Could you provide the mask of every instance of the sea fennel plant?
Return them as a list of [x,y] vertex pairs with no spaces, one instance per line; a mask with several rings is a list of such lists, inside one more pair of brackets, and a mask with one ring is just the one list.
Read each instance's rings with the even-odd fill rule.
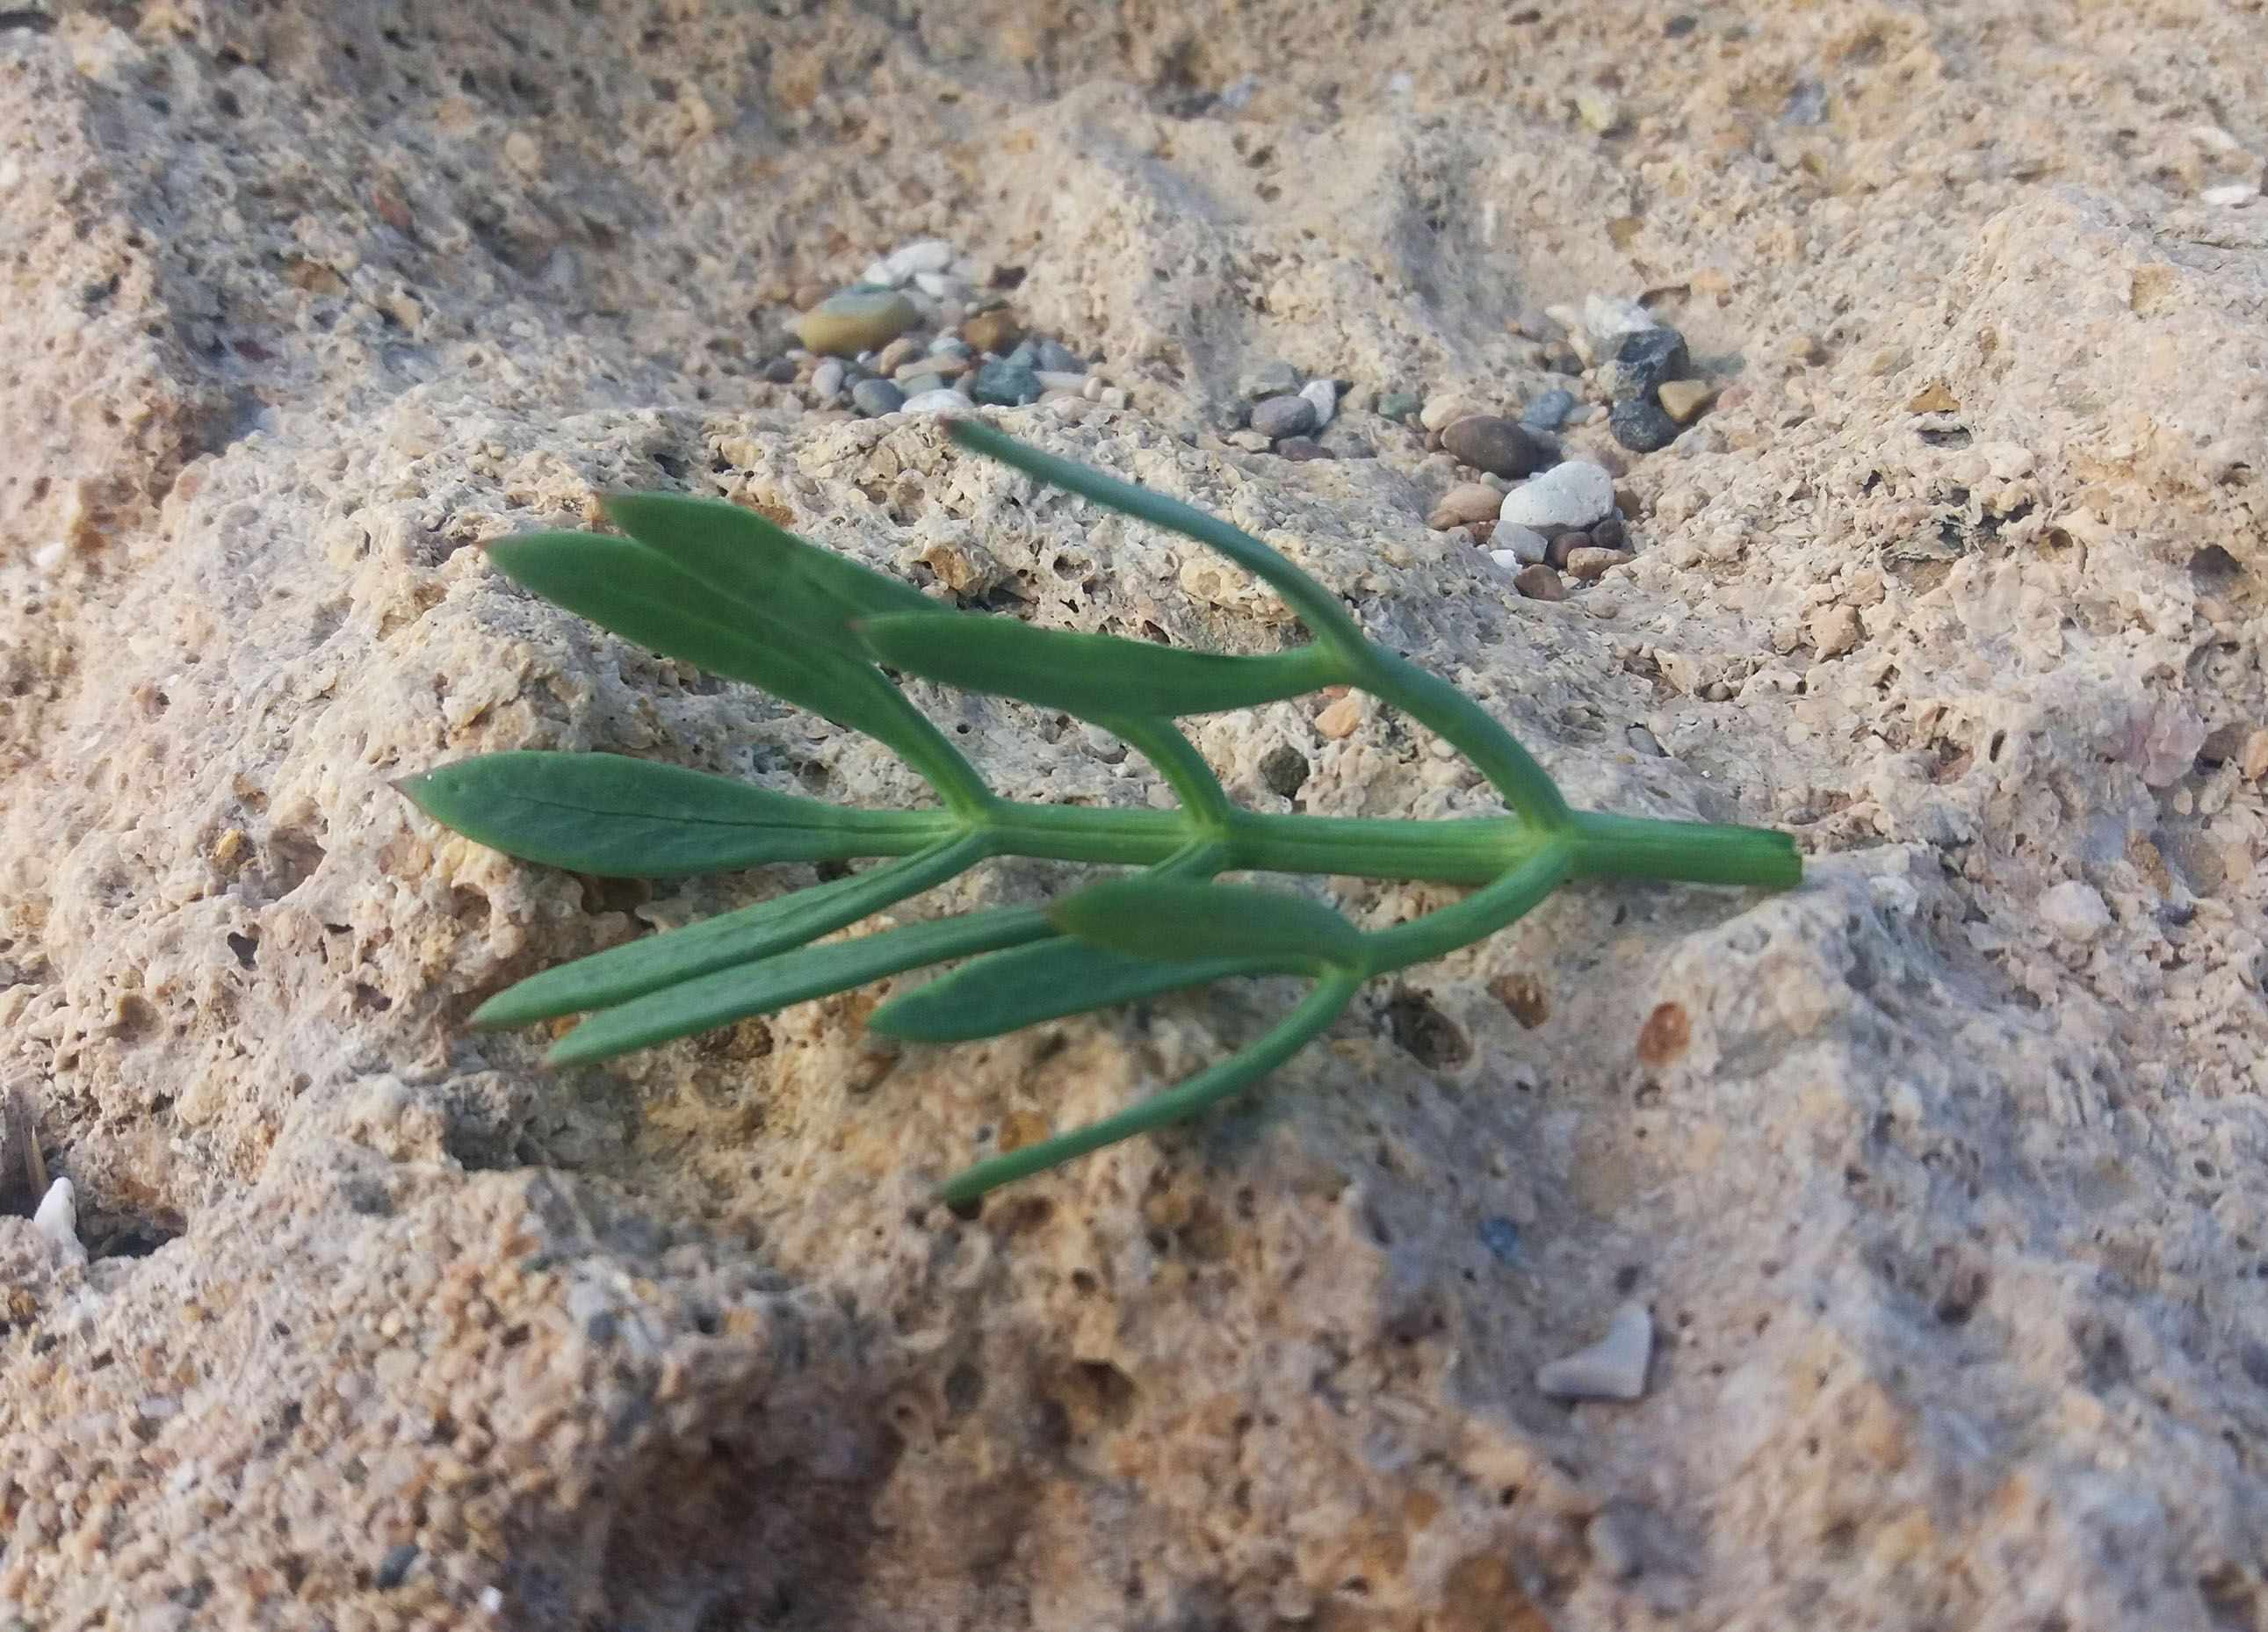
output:
[[[949,432],[964,447],[1219,552],[1272,587],[1305,626],[1308,643],[1271,656],[1223,656],[945,609],[910,586],[805,541],[734,504],[675,496],[622,493],[604,504],[627,537],[547,531],[492,543],[488,557],[511,580],[636,643],[749,684],[877,739],[926,780],[939,802],[926,810],[850,809],[675,767],[598,753],[506,752],[458,761],[399,784],[442,825],[519,859],[602,877],[661,878],[765,864],[891,858],[880,865],[538,973],[488,1000],[471,1018],[482,1029],[585,1015],[547,1055],[555,1065],[589,1063],[934,964],[958,967],[875,1010],[870,1028],[908,1041],[959,1042],[1234,976],[1290,975],[1307,981],[1307,996],[1264,1035],[1194,1077],[1101,1121],[976,1164],[939,1190],[953,1203],[1219,1104],[1275,1068],[1325,1030],[1370,979],[1450,953],[1513,923],[1567,880],[1602,875],[1778,888],[1798,883],[1801,863],[1788,836],[1764,829],[1632,818],[1572,809],[1540,765],[1475,701],[1367,637],[1335,596],[1251,535],[1185,504],[1025,445],[978,422],[957,419]],[[1402,710],[1467,756],[1501,797],[1509,814],[1436,822],[1257,813],[1234,804],[1174,719],[1281,701],[1332,685],[1359,688]],[[884,669],[1076,714],[1119,737],[1151,762],[1180,801],[1173,811],[1054,806],[1002,798]],[[1049,904],[981,910],[813,944],[995,857],[1009,856],[1133,867]],[[1303,895],[1217,881],[1230,872],[1311,873],[1440,881],[1476,886],[1451,907],[1371,932]]]

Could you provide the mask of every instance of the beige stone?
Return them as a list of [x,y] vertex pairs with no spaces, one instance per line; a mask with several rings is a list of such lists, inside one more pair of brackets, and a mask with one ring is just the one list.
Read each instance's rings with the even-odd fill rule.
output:
[[1705,382],[1695,380],[1673,380],[1665,382],[1657,388],[1656,395],[1662,408],[1680,424],[1690,423],[1711,401],[1715,389]]

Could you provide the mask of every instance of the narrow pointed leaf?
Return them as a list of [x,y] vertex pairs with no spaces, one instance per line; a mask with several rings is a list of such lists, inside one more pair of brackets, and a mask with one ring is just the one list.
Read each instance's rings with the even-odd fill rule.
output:
[[1057,927],[1085,942],[1144,959],[1230,958],[1263,960],[1278,970],[1314,966],[1354,967],[1363,960],[1362,933],[1336,911],[1321,903],[1278,891],[1139,876],[1106,880],[1052,904],[1048,914]]
[[546,1062],[556,1065],[585,1064],[844,990],[927,964],[1020,945],[1053,933],[1044,915],[1031,908],[1009,908],[933,921],[790,952],[695,978],[599,1012],[577,1027],[549,1051]]
[[727,777],[615,754],[522,751],[477,756],[403,780],[396,785],[424,812],[447,827],[520,859],[604,877],[667,878],[785,862],[850,859],[881,853],[902,853],[935,838],[954,819],[934,812],[854,810],[774,791]]
[[828,650],[823,642],[801,640],[752,616],[745,608],[641,543],[591,534],[545,531],[490,544],[487,555],[511,580],[637,644],[762,688],[782,699],[891,743],[902,724],[903,701],[872,665]]
[[1035,627],[996,615],[932,611],[864,618],[854,628],[878,660],[937,682],[978,693],[1003,695],[1092,717],[1147,715],[1170,717],[1236,709],[1296,696],[1334,681],[1336,662],[1322,649],[1311,646],[1267,657],[1236,657],[1187,651],[1112,636]]
[[1336,971],[1321,980],[1295,1010],[1267,1033],[1222,1062],[1105,1120],[975,1165],[941,1186],[939,1198],[951,1205],[969,1202],[990,1190],[1130,1137],[1184,1121],[1227,1099],[1273,1070],[1328,1027],[1345,1008],[1362,981],[1359,971]]
[[716,591],[747,606],[759,617],[814,640],[823,640],[843,655],[864,662],[865,654],[847,632],[848,621],[859,615],[935,610],[934,604],[911,585],[799,538],[751,511],[724,502],[673,494],[622,494],[608,495],[603,503],[610,517],[634,538]]
[[983,857],[983,848],[976,840],[959,839],[888,864],[607,950],[540,973],[492,997],[474,1012],[468,1023],[478,1029],[497,1029],[612,1007],[699,976],[772,956],[843,928],[953,877]]
[[1057,937],[976,959],[880,1006],[867,1020],[868,1030],[908,1040],[942,1043],[985,1039],[1071,1015],[1137,1001],[1233,976],[1270,973],[1278,967],[1273,961],[1223,958],[1161,961]]

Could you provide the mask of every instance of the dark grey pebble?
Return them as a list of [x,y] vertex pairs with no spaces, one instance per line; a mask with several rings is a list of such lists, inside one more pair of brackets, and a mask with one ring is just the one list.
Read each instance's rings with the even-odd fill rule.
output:
[[1609,427],[1617,443],[1631,452],[1644,453],[1665,448],[1676,438],[1683,428],[1651,396],[1626,398],[1615,403],[1610,410]]
[[1281,797],[1289,798],[1296,794],[1309,775],[1311,766],[1303,754],[1289,745],[1279,745],[1263,756],[1259,768],[1263,781],[1271,791]]
[[1548,348],[1544,356],[1544,365],[1552,371],[1567,376],[1575,376],[1583,373],[1585,364],[1580,354],[1565,342],[1558,342]]
[[1589,532],[1584,529],[1568,528],[1553,533],[1547,546],[1544,562],[1556,570],[1565,570],[1572,550],[1592,547],[1594,541]]
[[798,377],[798,365],[793,358],[783,356],[772,359],[765,364],[762,373],[764,379],[771,384],[793,384]]
[[1482,1221],[1479,1229],[1480,1239],[1495,1258],[1506,1266],[1517,1262],[1521,1233],[1513,1219],[1501,1216],[1492,1216]]
[[1001,406],[1019,406],[1036,401],[1042,391],[1032,368],[1008,361],[998,360],[983,364],[976,371],[969,391],[976,402]]
[[1306,437],[1292,437],[1278,442],[1274,451],[1282,458],[1299,463],[1319,459],[1332,459],[1337,458],[1334,452],[1312,438]]
[[1302,435],[1315,429],[1321,418],[1314,402],[1297,395],[1280,395],[1263,400],[1252,407],[1249,421],[1252,429],[1273,441]]
[[1593,526],[1588,535],[1592,543],[1598,548],[1612,549],[1628,548],[1628,536],[1625,524],[1619,517],[1610,516]]
[[385,1555],[373,1574],[372,1585],[378,1591],[392,1591],[403,1584],[420,1555],[420,1548],[415,1544],[404,1542],[392,1547]]
[[1577,400],[1572,393],[1561,388],[1554,388],[1543,393],[1522,413],[1521,423],[1530,430],[1552,430],[1563,424],[1577,406]]
[[1494,415],[1469,415],[1443,429],[1443,447],[1463,463],[1505,479],[1523,478],[1546,467],[1550,461],[1550,452],[1535,435],[1513,421]]
[[858,381],[852,388],[851,396],[854,406],[860,414],[869,417],[877,417],[897,411],[906,401],[905,393],[892,381],[876,378],[869,378]]
[[1616,349],[1614,393],[1617,397],[1648,397],[1664,381],[1685,377],[1690,370],[1687,342],[1676,329],[1659,326],[1627,334]]

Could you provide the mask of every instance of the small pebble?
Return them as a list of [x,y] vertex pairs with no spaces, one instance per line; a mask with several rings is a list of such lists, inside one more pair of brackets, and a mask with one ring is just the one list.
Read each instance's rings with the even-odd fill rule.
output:
[[1593,1345],[1538,1368],[1535,1385],[1542,1393],[1557,1399],[1636,1400],[1644,1393],[1653,1342],[1653,1319],[1644,1305],[1634,1301],[1623,1304],[1614,1314],[1605,1335]]
[[1462,462],[1497,476],[1512,479],[1528,476],[1550,465],[1550,453],[1534,433],[1507,418],[1482,415],[1462,417],[1442,430],[1443,446]]
[[900,390],[909,397],[944,388],[947,383],[947,375],[935,369],[909,369],[896,377],[895,383]]
[[874,372],[884,375],[893,374],[902,366],[924,355],[924,348],[918,339],[910,335],[902,335],[881,349],[873,364]]
[[2245,780],[2257,783],[2268,775],[2268,730],[2253,730],[2246,738],[2239,754],[2240,772]]
[[1288,745],[1279,745],[1263,755],[1259,768],[1263,783],[1278,796],[1288,798],[1296,794],[1307,778],[1311,768],[1308,760],[1297,749]]
[[1389,421],[1398,423],[1418,412],[1422,405],[1421,400],[1415,393],[1394,392],[1381,395],[1377,405],[1378,415]]
[[973,354],[973,348],[967,341],[955,334],[943,334],[932,340],[929,347],[929,353],[934,357],[954,357],[968,359]]
[[1419,413],[1419,423],[1423,429],[1431,431],[1440,431],[1457,420],[1486,412],[1484,408],[1463,396],[1445,393],[1427,400]]
[[971,398],[954,389],[941,387],[910,395],[902,403],[901,411],[911,414],[944,414],[969,412],[974,407]]
[[1445,494],[1428,516],[1427,526],[1436,531],[1495,518],[1502,505],[1504,495],[1486,484],[1468,482],[1455,485]]
[[1579,321],[1568,324],[1571,329],[1579,327],[1605,355],[1611,355],[1625,336],[1656,327],[1656,321],[1638,302],[1625,298],[1600,296],[1594,293],[1587,297]]
[[1038,401],[1042,390],[1035,371],[1027,366],[998,360],[984,364],[976,371],[969,393],[976,402],[1001,406],[1020,406]]
[[1012,349],[1022,337],[1022,328],[1015,317],[1006,308],[997,308],[968,317],[961,325],[961,336],[976,351],[998,354]]
[[1297,393],[1301,385],[1300,373],[1290,363],[1279,360],[1270,360],[1254,365],[1240,376],[1238,392],[1241,398],[1249,402],[1267,398]]
[[841,391],[847,373],[846,364],[838,358],[829,357],[820,364],[814,371],[811,384],[822,407],[833,400]]
[[1499,554],[1508,551],[1521,564],[1534,564],[1545,562],[1549,541],[1544,534],[1527,526],[1509,524],[1499,519],[1491,535],[1491,544]]
[[1610,394],[1616,397],[1648,395],[1666,381],[1683,378],[1690,370],[1690,357],[1685,339],[1677,330],[1666,327],[1653,327],[1626,334],[1615,348]]
[[1276,444],[1275,451],[1279,457],[1297,462],[1334,459],[1336,455],[1310,437],[1292,437]]
[[1515,576],[1514,586],[1523,597],[1547,601],[1563,601],[1565,598],[1565,586],[1557,573],[1548,565],[1539,562],[1523,567]]
[[1610,514],[1589,528],[1590,541],[1598,548],[1613,550],[1628,548],[1627,527],[1619,516]]
[[416,1544],[403,1542],[390,1547],[372,1574],[372,1586],[378,1591],[391,1591],[402,1585],[421,1554]]
[[1542,531],[1591,526],[1612,513],[1615,506],[1614,477],[1601,466],[1587,461],[1571,459],[1538,474],[1507,495],[1498,513],[1502,521]]
[[1660,384],[1656,391],[1657,399],[1665,411],[1681,425],[1691,423],[1707,405],[1714,393],[1713,388],[1705,382],[1696,380],[1673,379]]
[[954,257],[954,247],[943,239],[929,239],[909,243],[893,252],[883,262],[886,281],[895,284],[902,284],[924,273],[941,273],[950,266]]
[[1274,445],[1267,436],[1248,427],[1242,427],[1228,432],[1225,439],[1229,445],[1241,450],[1252,452],[1267,452]]
[[1668,757],[1666,751],[1648,728],[1640,724],[1631,724],[1626,728],[1625,739],[1632,751],[1645,757]]
[[1042,339],[1036,346],[1036,367],[1042,371],[1082,375],[1086,372],[1086,364],[1067,347],[1052,339]]
[[1675,441],[1681,429],[1678,422],[1650,398],[1629,397],[1615,402],[1609,415],[1609,428],[1617,443],[1632,452],[1643,453],[1661,450]]
[[799,365],[793,358],[783,356],[772,359],[766,364],[762,371],[762,376],[768,382],[775,384],[793,384],[799,376]]
[[1574,98],[1580,119],[1595,134],[1602,136],[1611,134],[1622,123],[1622,113],[1618,101],[1610,93],[1594,87],[1579,89]]
[[1546,349],[1543,359],[1544,366],[1554,372],[1571,377],[1581,374],[1587,366],[1582,357],[1568,342],[1563,341],[1554,343]]
[[33,1227],[69,1254],[81,1254],[84,1250],[77,1236],[74,1184],[70,1179],[58,1177],[52,1181],[33,1216]]
[[1130,402],[1130,394],[1125,388],[1117,386],[1106,386],[1101,393],[1099,400],[1104,408],[1117,409],[1124,409]]
[[848,357],[887,343],[920,320],[917,308],[902,295],[892,291],[873,292],[843,291],[828,298],[795,320],[794,329],[800,342],[814,352]]
[[1563,388],[1555,387],[1541,394],[1521,415],[1521,423],[1533,430],[1551,430],[1564,424],[1577,405],[1576,396]]
[[965,281],[947,273],[923,272],[916,274],[912,281],[915,288],[924,295],[939,301],[966,301],[973,291]]
[[1592,548],[1589,532],[1580,528],[1566,528],[1550,533],[1543,560],[1557,570],[1566,571],[1570,557],[1576,549]]
[[1005,356],[1004,360],[1012,365],[1038,369],[1039,347],[1036,342],[1027,337],[1016,344]]
[[1572,548],[1567,555],[1565,569],[1569,575],[1581,581],[1594,581],[1616,566],[1626,564],[1634,559],[1632,554],[1625,550],[1599,548],[1593,545]]
[[874,377],[859,380],[851,391],[852,402],[858,412],[868,417],[877,417],[899,411],[907,401],[907,393],[891,381]]
[[1299,395],[1276,395],[1254,404],[1250,416],[1251,429],[1272,440],[1307,434],[1317,427],[1318,421],[1314,403]]
[[1035,377],[1043,391],[1067,391],[1076,393],[1083,393],[1089,381],[1084,373],[1059,371],[1041,368],[1034,371]]
[[2085,881],[2064,880],[2047,890],[2038,898],[2037,909],[2042,922],[2058,937],[2081,945],[2093,943],[2113,925],[2110,911],[2100,893]]
[[1316,411],[1316,427],[1320,429],[1330,423],[1337,408],[1337,389],[1335,382],[1329,379],[1317,378],[1308,381],[1299,389],[1298,395],[1313,405]]
[[1315,724],[1320,734],[1333,740],[1343,739],[1359,727],[1362,719],[1363,705],[1360,695],[1351,692],[1328,703],[1316,716]]

